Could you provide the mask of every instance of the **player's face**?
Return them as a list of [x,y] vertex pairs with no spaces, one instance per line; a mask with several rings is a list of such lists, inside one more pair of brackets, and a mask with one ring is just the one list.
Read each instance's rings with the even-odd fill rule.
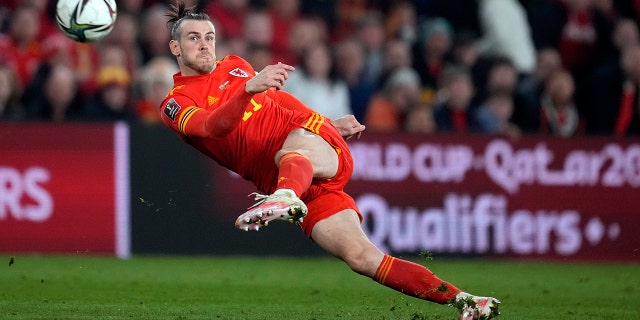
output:
[[182,32],[179,41],[173,40],[170,41],[170,48],[173,54],[177,58],[181,71],[183,75],[193,75],[210,73],[215,67],[215,30],[213,25],[210,21],[186,20],[181,25]]

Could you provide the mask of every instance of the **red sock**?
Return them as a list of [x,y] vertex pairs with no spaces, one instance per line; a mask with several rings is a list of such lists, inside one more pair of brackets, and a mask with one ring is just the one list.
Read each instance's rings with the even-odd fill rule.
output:
[[313,177],[313,168],[309,160],[301,154],[295,152],[291,152],[282,156],[279,161],[279,169],[277,189],[282,189],[284,188],[293,190],[299,198],[308,188],[311,184]]
[[440,279],[429,270],[423,266],[418,264],[385,255],[373,279],[381,284],[401,292],[408,295],[442,304],[450,302],[461,290],[451,284]]

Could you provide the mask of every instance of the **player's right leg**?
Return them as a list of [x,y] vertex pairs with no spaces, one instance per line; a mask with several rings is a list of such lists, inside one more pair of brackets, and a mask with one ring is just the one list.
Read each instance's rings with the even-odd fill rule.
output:
[[275,192],[270,195],[256,194],[257,203],[246,212],[238,217],[236,221],[236,227],[246,231],[253,230],[257,231],[274,220],[286,220],[292,222],[302,222],[307,213],[307,207],[299,198],[310,186],[313,178],[331,178],[337,173],[339,162],[337,151],[325,140],[320,136],[303,129],[299,128],[291,131],[285,140],[283,145],[276,155],[274,160],[278,168],[278,179]]
[[451,284],[440,279],[424,266],[389,256],[380,251],[367,237],[362,229],[356,212],[351,209],[346,209],[316,223],[312,230],[311,236],[315,242],[327,252],[345,261],[353,271],[371,278],[381,284],[411,296],[441,304],[448,304],[458,307],[462,319],[490,319],[498,314],[497,308],[499,301],[493,298],[477,297],[464,292]]

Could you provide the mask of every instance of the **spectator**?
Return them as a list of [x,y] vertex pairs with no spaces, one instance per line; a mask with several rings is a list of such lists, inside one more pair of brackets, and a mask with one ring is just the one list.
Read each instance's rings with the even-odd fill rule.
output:
[[4,65],[0,65],[0,121],[12,120],[12,121],[25,119],[25,111],[20,102],[21,92],[20,82],[18,82],[14,72],[10,67]]
[[400,39],[391,39],[384,44],[383,62],[381,75],[377,85],[378,89],[385,82],[388,76],[396,70],[403,68],[408,68],[412,67],[412,57],[410,44],[405,41]]
[[[585,133],[592,134],[609,134],[613,131],[612,127],[613,120],[608,118],[616,116],[613,114],[600,114],[602,110],[595,103],[610,103],[616,106],[620,105],[618,100],[623,94],[622,84],[625,80],[627,72],[622,67],[622,53],[628,48],[640,45],[640,39],[637,24],[633,21],[623,18],[618,21],[611,36],[611,41],[614,47],[613,53],[607,61],[595,67],[593,72],[584,81],[576,83],[576,101],[580,112],[586,119]],[[595,96],[593,90],[602,91],[602,94]],[[617,108],[607,109],[612,113],[616,112]]]
[[405,129],[405,125],[406,115],[408,111],[416,107],[420,102],[420,80],[418,74],[412,68],[405,68],[394,71],[390,76],[381,89],[372,99],[367,110],[364,123],[369,131],[380,132],[399,132]]
[[637,107],[640,103],[639,99],[640,71],[640,44],[624,47],[619,65],[611,65],[598,71],[586,81],[579,103],[583,103],[585,108],[586,125],[585,132],[590,134],[623,136],[640,134],[640,118]]
[[9,65],[15,72],[22,86],[26,86],[31,81],[34,74],[41,64],[43,59],[42,50],[39,39],[40,31],[40,14],[36,6],[24,4],[17,7],[11,15],[9,23],[8,34],[0,34],[0,61]]
[[295,29],[296,24],[301,18],[299,10],[300,10],[300,0],[269,0],[267,11],[271,19],[271,23],[273,32],[273,37],[271,47],[273,51],[275,60],[292,64],[297,64],[296,56],[290,53],[291,34]]
[[348,89],[345,83],[337,77],[333,63],[332,56],[328,47],[323,44],[319,43],[309,49],[302,57],[302,64],[296,68],[296,71],[291,72],[288,80],[283,87],[284,90],[289,92],[315,111],[331,119],[335,119],[352,113],[350,109],[349,102]]
[[637,45],[640,41],[640,32],[638,28],[638,24],[634,21],[630,19],[623,18],[623,19],[618,20],[614,27],[611,40],[614,47],[614,52],[613,56],[609,61],[619,62],[620,54],[625,48],[625,47]]
[[[242,36],[245,41],[247,41],[249,46],[253,45],[270,47],[273,41],[273,28],[270,16],[263,9],[258,11],[253,11],[248,14],[242,26]],[[255,70],[261,70],[260,68]]]
[[327,31],[330,35],[336,29],[337,11],[338,3],[344,1],[340,0],[305,0],[301,2],[301,6],[300,11],[303,16],[310,17],[326,22]]
[[542,94],[541,105],[541,132],[544,133],[562,137],[570,137],[582,133],[583,127],[583,122],[574,101],[575,84],[572,75],[565,70],[559,70],[552,73],[546,83],[544,91]]
[[611,41],[613,48],[611,53],[604,62],[594,67],[594,69],[605,68],[609,68],[608,64],[613,64],[618,65],[620,62],[620,56],[626,47],[637,45],[640,41],[640,31],[638,31],[638,23],[630,19],[622,18],[617,20],[613,28],[613,32],[611,34]]
[[98,69],[99,61],[99,54],[95,45],[86,43],[80,43],[67,38],[62,32],[52,34],[44,39],[42,43],[42,51],[45,58],[43,62],[53,65],[58,64],[63,64],[73,69],[77,81],[80,87],[80,91],[82,95],[88,95],[95,89],[93,86],[93,78]]
[[391,5],[390,11],[387,15],[386,23],[387,39],[399,39],[407,42],[407,43],[412,44],[417,40],[418,32],[418,28],[416,12],[414,5],[408,1],[401,1],[395,2]]
[[132,15],[139,15],[143,10],[143,4],[144,0],[128,0],[124,1],[118,1],[118,9],[119,13],[124,13]]
[[332,31],[333,41],[340,42],[345,40],[355,35],[360,23],[368,13],[370,9],[368,1],[357,0],[352,1],[338,1],[336,8],[336,26]]
[[534,42],[538,48],[551,46],[559,50],[564,67],[571,72],[576,80],[581,79],[590,73],[595,65],[600,62],[608,50],[611,28],[611,20],[593,7],[592,0],[562,0],[560,1],[549,1],[530,9],[530,18]]
[[373,83],[377,83],[382,73],[383,50],[385,41],[385,33],[382,15],[377,11],[370,11],[359,21],[356,33],[356,38],[362,43],[364,50],[364,78]]
[[141,69],[138,75],[137,83],[137,87],[139,91],[139,96],[135,104],[135,112],[138,119],[143,122],[152,123],[160,121],[160,117],[158,112],[158,108],[165,96],[173,87],[173,75],[178,72],[178,68],[174,60],[167,57],[158,56],[154,58]]
[[216,26],[216,32],[221,38],[226,40],[240,38],[243,36],[243,24],[251,18],[247,16],[249,13],[249,0],[211,0],[206,6],[204,10],[213,20]]
[[562,68],[561,59],[557,50],[551,47],[542,49],[537,52],[536,66],[532,74],[522,78],[516,89],[516,95],[517,103],[520,107],[514,110],[513,121],[525,132],[532,133],[540,131],[540,114],[541,98],[546,83],[552,74]]
[[526,13],[522,5],[517,0],[479,0],[479,15],[483,36],[479,43],[479,50],[483,55],[508,57],[513,62],[516,69],[520,73],[528,74],[533,71],[535,63],[535,50],[531,36],[530,28],[527,19]]
[[510,122],[510,121],[514,108],[513,96],[508,92],[498,91],[493,91],[486,99],[474,114],[477,125],[480,132],[495,134],[502,134],[514,138],[521,135],[521,131],[518,126]]
[[293,25],[288,38],[288,55],[284,59],[288,60],[277,60],[278,62],[285,61],[294,64],[300,64],[302,59],[304,58],[304,53],[311,49],[314,46],[319,43],[326,43],[328,36],[324,24],[318,19],[301,18]]
[[230,54],[249,57],[249,55],[257,54],[257,58],[265,58],[268,56],[270,59],[265,62],[268,64],[273,63],[273,51],[270,49],[273,41],[273,31],[271,25],[271,17],[263,10],[248,12],[242,24],[242,36],[239,37],[235,36],[227,37],[227,35],[216,30],[216,39],[221,41],[217,43],[216,48],[218,57],[223,57]]
[[142,55],[137,41],[139,37],[137,18],[131,14],[125,13],[119,13],[115,24],[111,32],[99,42],[95,44],[99,46],[101,52],[104,46],[119,46],[124,53],[125,61],[125,65],[129,74],[135,74],[135,72],[140,65]]
[[410,109],[407,113],[407,117],[405,125],[405,131],[412,133],[429,134],[436,132],[437,128],[431,107],[428,105],[420,103]]
[[480,54],[478,46],[476,44],[476,39],[471,33],[467,32],[464,32],[456,34],[452,49],[453,60],[453,64],[459,67],[465,68],[472,72],[476,67],[481,54]]
[[222,39],[218,38],[216,43],[216,47],[217,55],[221,57],[228,55],[232,55],[245,56],[248,49],[248,42],[242,38]]
[[477,126],[473,113],[475,109],[472,104],[472,100],[475,90],[470,74],[466,70],[454,67],[450,67],[443,75],[435,104],[432,106],[434,119],[436,124],[437,130],[441,132],[468,132],[476,130]]
[[365,77],[364,68],[364,49],[361,43],[354,39],[347,39],[337,44],[336,49],[336,57],[335,61],[338,74],[346,82],[349,92],[349,97],[350,105],[354,115],[359,121],[363,121],[365,114],[371,98],[374,92],[374,84]]
[[39,26],[39,36],[43,38],[47,37],[54,33],[58,33],[59,29],[54,20],[55,19],[53,14],[57,1],[41,0],[15,0],[16,8],[23,6],[29,6],[33,8],[38,12]]
[[477,86],[478,90],[474,98],[474,105],[480,105],[492,93],[497,91],[508,92],[513,95],[519,82],[518,72],[510,59],[503,57],[495,57],[483,62],[488,65],[487,70],[485,75],[480,75],[477,81],[479,81]]
[[24,96],[26,97],[25,104],[27,108],[27,114],[30,119],[47,120],[59,123],[74,120],[80,119],[83,111],[83,106],[81,98],[79,94],[77,81],[74,75],[74,71],[70,67],[60,64],[53,65],[43,64],[35,75]]
[[134,114],[130,107],[130,99],[131,95],[130,88],[130,81],[131,77],[127,69],[123,67],[111,66],[103,66],[96,76],[96,82],[98,89],[91,98],[86,108],[86,115],[88,120],[103,120],[110,121],[121,120],[130,121],[134,120]]
[[452,47],[452,43],[453,31],[449,23],[443,18],[433,18],[424,23],[422,29],[421,41],[418,43],[414,52],[414,67],[420,75],[422,85],[428,92],[432,97],[437,88],[440,77],[447,64],[448,56]]
[[169,42],[170,38],[169,32],[160,32],[160,30],[166,30],[167,27],[165,14],[168,10],[166,5],[162,4],[157,4],[150,7],[144,11],[139,27],[140,33],[137,45],[140,49],[140,58],[141,64],[145,64],[154,58],[164,56],[170,57],[169,51],[167,48],[167,43]]
[[269,46],[265,45],[257,44],[253,44],[249,43],[247,49],[246,55],[246,60],[250,63],[255,70],[261,70],[268,65],[274,63],[273,53]]

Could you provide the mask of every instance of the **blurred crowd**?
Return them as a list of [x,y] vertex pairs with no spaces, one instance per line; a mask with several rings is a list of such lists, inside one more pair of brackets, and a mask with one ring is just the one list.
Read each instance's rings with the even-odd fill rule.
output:
[[[297,67],[283,89],[291,92],[313,109],[331,118],[353,113],[370,131],[427,133],[446,132],[474,132],[518,136],[524,134],[545,134],[566,137],[581,135],[640,136],[640,0],[407,0],[403,1],[349,0],[202,0],[195,4],[213,19],[216,27],[216,53],[219,60],[229,53],[246,58],[258,72],[266,65],[280,61]],[[159,122],[158,105],[171,89],[177,66],[168,49],[169,38],[165,14],[170,0],[118,0],[118,17],[114,29],[106,38],[91,44],[76,43],[65,37],[55,25],[55,0],[10,0],[0,3],[0,121],[104,121],[121,120],[151,123]]]

